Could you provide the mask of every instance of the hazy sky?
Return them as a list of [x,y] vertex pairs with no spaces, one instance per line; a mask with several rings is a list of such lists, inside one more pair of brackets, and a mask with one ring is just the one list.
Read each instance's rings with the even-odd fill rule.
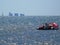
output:
[[13,13],[18,12],[19,13],[23,13],[28,16],[33,15],[60,15],[60,0],[0,0],[0,13],[1,15],[3,11],[4,15],[8,15],[9,12]]

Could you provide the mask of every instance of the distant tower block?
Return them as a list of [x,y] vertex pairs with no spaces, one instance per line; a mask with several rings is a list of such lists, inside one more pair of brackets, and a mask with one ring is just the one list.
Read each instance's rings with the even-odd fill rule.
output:
[[20,16],[24,16],[24,14],[20,14]]
[[9,11],[9,16],[13,16],[14,15],[10,12]]
[[18,16],[18,13],[15,13],[14,16]]

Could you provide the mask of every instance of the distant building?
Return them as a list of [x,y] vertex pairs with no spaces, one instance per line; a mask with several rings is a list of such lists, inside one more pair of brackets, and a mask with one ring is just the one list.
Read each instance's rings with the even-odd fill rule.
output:
[[18,16],[18,13],[15,13],[14,16]]
[[14,15],[10,12],[9,11],[9,16],[13,16]]
[[24,16],[24,14],[20,14],[20,16]]

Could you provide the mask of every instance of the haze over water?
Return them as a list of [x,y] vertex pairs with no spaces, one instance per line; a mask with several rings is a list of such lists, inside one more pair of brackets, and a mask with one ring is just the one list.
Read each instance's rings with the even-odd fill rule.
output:
[[5,14],[3,15],[8,15],[9,12],[13,13],[17,12],[18,13],[22,13],[26,15],[27,16],[35,16],[39,15],[40,17],[40,15],[44,16],[45,14],[45,16],[49,15],[53,16],[51,15],[60,15],[60,0],[0,0],[0,16],[3,12]]

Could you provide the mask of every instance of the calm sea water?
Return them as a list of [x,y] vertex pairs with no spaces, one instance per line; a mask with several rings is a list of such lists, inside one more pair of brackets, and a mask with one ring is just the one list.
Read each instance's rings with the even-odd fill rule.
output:
[[60,25],[60,16],[26,16],[22,17],[0,17],[0,45],[60,45],[60,29],[58,30],[36,30],[36,29],[38,26],[43,24],[47,22],[50,23],[51,22],[55,22]]

